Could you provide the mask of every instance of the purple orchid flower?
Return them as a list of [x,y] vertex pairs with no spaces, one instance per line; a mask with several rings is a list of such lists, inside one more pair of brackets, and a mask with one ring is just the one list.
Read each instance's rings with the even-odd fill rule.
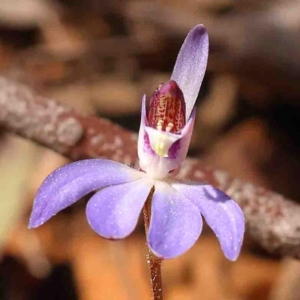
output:
[[236,260],[242,245],[245,224],[243,214],[238,205],[224,193],[209,185],[177,180],[175,176],[187,154],[195,118],[195,110],[194,106],[206,69],[208,54],[208,35],[203,25],[198,25],[189,32],[179,53],[172,76],[170,81],[159,86],[151,98],[148,111],[146,108],[146,96],[143,97],[141,123],[138,142],[138,151],[140,166],[140,172],[118,162],[101,159],[88,159],[69,164],[58,169],[48,176],[38,191],[34,203],[29,225],[30,229],[40,226],[61,210],[69,206],[90,192],[97,191],[88,202],[86,212],[89,224],[100,236],[110,239],[121,239],[132,233],[136,226],[140,214],[150,193],[154,190],[151,201],[151,215],[147,238],[150,249],[157,257],[165,259],[175,257],[187,251],[199,238],[202,228],[202,214],[218,238],[225,256],[230,260]]

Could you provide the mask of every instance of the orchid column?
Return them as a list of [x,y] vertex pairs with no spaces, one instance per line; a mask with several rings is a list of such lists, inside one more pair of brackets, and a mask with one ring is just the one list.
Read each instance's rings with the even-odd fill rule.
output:
[[144,209],[147,240],[150,251],[150,261],[152,269],[154,299],[162,299],[160,276],[160,260],[177,257],[192,247],[199,237],[202,229],[202,215],[219,240],[224,254],[229,260],[236,260],[241,248],[244,232],[244,219],[242,211],[236,203],[221,191],[209,185],[177,180],[175,176],[187,154],[195,118],[194,106],[205,73],[208,55],[208,35],[203,25],[198,25],[192,29],[186,38],[179,53],[170,82],[160,85],[151,97],[148,109],[146,107],[146,95],[142,101],[141,125],[139,133],[138,148],[140,167],[138,171],[117,162],[101,159],[92,159],[75,162],[58,169],[48,176],[38,191],[34,203],[29,225],[30,229],[40,226],[61,210],[69,206],[90,192],[95,191],[87,205],[86,211],[87,219],[92,229],[104,238],[113,239],[125,238],[135,229],[140,213]]

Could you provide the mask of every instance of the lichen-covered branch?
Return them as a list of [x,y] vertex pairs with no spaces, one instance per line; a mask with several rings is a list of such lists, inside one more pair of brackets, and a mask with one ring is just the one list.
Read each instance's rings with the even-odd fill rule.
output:
[[70,107],[59,103],[52,99],[47,99],[37,95],[24,85],[15,83],[5,78],[0,77],[0,125],[8,130],[30,139],[38,143],[56,151],[68,157],[73,160],[96,157],[104,157],[129,164],[134,164],[137,158],[136,147],[135,147],[137,138],[135,134],[125,130],[107,120],[98,118],[94,116],[84,116],[74,110]]
[[[56,151],[73,160],[85,158],[103,157],[132,165],[136,163],[137,158],[136,147],[137,135],[107,120],[91,116],[84,116],[67,106],[58,103],[54,100],[43,98],[35,94],[25,86],[0,77],[0,125],[7,130],[34,141]],[[290,256],[300,259],[300,206],[278,194],[232,178],[227,173],[213,169],[203,164],[200,160],[192,159],[186,159],[178,176],[183,178],[210,183],[220,188],[237,201],[244,211],[247,225],[247,236],[270,253],[283,256]]]

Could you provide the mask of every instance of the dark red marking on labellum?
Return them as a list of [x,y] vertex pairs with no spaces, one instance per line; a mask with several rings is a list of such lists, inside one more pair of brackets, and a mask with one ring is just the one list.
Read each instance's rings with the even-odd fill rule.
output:
[[175,81],[172,80],[164,84],[160,84],[150,99],[150,103],[148,115],[148,125],[159,130],[175,133],[179,133],[186,123],[185,114],[186,108],[183,94],[181,90]]

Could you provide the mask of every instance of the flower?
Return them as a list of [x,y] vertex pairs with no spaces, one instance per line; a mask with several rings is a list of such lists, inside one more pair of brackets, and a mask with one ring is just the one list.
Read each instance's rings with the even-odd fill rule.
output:
[[185,252],[197,241],[202,229],[202,214],[218,238],[225,256],[234,261],[240,253],[244,232],[244,219],[242,211],[236,203],[220,190],[209,185],[177,180],[175,176],[187,154],[195,118],[194,106],[205,72],[208,54],[208,35],[203,25],[198,25],[192,29],[187,36],[179,53],[170,82],[160,85],[151,98],[148,111],[146,109],[146,96],[143,96],[141,122],[138,143],[138,151],[140,166],[139,171],[117,162],[103,159],[88,159],[69,164],[58,169],[48,176],[38,191],[34,203],[29,225],[30,229],[40,226],[61,210],[69,206],[90,192],[96,191],[87,204],[86,213],[89,224],[100,236],[110,239],[121,239],[129,235],[135,228],[140,214],[150,193],[153,192],[150,202],[151,217],[147,237],[149,247],[156,256],[162,258],[173,258]]

